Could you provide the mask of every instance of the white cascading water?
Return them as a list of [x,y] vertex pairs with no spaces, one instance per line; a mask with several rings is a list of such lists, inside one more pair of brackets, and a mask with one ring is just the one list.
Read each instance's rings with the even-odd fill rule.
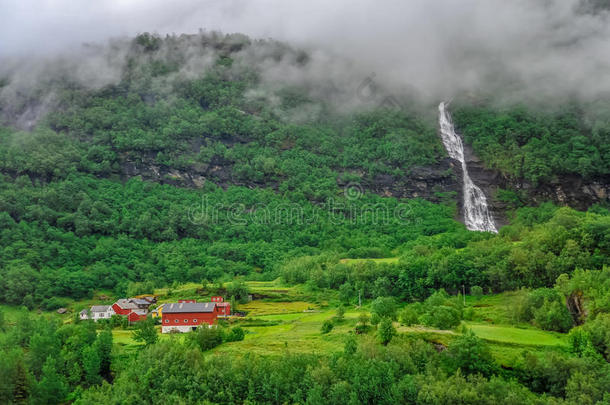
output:
[[441,102],[439,106],[439,120],[441,137],[444,145],[450,157],[461,162],[463,174],[463,189],[464,201],[463,208],[465,225],[470,230],[493,232],[498,233],[488,206],[486,197],[482,190],[476,185],[473,182],[469,175],[464,155],[464,150],[461,138],[456,134],[450,114],[446,109],[446,103]]

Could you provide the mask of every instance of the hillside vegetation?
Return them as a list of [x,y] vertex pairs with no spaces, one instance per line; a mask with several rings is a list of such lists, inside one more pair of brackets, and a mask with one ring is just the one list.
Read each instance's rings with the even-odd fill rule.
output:
[[[405,103],[402,109],[364,106],[340,109],[335,98],[342,90],[327,83],[296,83],[269,80],[269,72],[307,69],[310,56],[275,41],[255,41],[241,35],[205,34],[161,37],[144,33],[131,40],[113,44],[119,64],[116,81],[93,87],[60,70],[0,101],[4,125],[0,129],[0,353],[0,403],[176,403],[436,404],[440,403],[601,404],[610,399],[610,215],[607,203],[590,206],[585,212],[547,202],[533,206],[519,190],[499,190],[508,203],[507,222],[497,234],[469,231],[457,221],[459,202],[439,184],[429,187],[438,204],[421,198],[401,199],[368,184],[449,166],[432,118],[420,116],[417,103]],[[457,126],[486,166],[512,180],[542,186],[564,176],[604,182],[610,172],[608,111],[592,115],[579,103],[544,113],[530,106],[497,107],[493,100],[483,105],[460,104],[454,113]],[[161,303],[223,295],[244,315],[179,336],[159,335],[152,319],[134,326],[118,317],[108,322],[81,321],[74,315],[84,308],[139,294],[157,294]],[[10,78],[0,78],[0,90],[12,89]]]

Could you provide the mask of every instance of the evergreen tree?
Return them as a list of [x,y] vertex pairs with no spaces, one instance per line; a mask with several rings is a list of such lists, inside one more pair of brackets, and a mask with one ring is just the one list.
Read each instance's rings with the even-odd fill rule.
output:
[[18,404],[22,403],[26,403],[29,396],[29,381],[27,369],[22,357],[20,357],[16,364],[13,395],[14,402]]
[[94,346],[88,346],[83,349],[82,356],[83,369],[85,377],[85,382],[89,385],[94,385],[100,383],[100,357],[98,349]]
[[100,374],[107,379],[110,379],[111,363],[112,359],[111,358],[113,339],[112,333],[110,329],[104,329],[98,336],[96,341],[95,346],[98,351],[100,360]]
[[387,345],[397,333],[390,318],[385,317],[381,319],[381,320],[378,326],[377,337],[380,342],[384,345]]
[[49,356],[42,367],[42,371],[41,378],[37,385],[37,391],[36,402],[42,404],[55,404],[63,402],[67,393],[67,385],[64,378],[58,372],[56,365],[56,361],[53,357]]
[[346,339],[344,347],[344,353],[347,355],[351,355],[356,353],[358,346],[358,344],[356,338],[353,334],[349,334]]

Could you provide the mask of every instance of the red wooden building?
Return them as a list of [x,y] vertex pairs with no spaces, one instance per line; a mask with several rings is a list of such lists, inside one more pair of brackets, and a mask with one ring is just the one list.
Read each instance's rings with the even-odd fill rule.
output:
[[138,299],[120,299],[112,305],[112,308],[116,314],[120,315],[127,316],[129,322],[136,322],[141,320],[146,319],[148,312],[148,307],[151,303],[144,300]]
[[222,317],[227,317],[231,315],[231,306],[229,302],[224,302],[224,301],[223,297],[219,296],[213,296],[212,298],[211,296],[211,301],[216,303],[218,307],[219,315],[217,316]]
[[187,332],[195,329],[201,325],[213,325],[221,314],[218,305],[214,302],[200,303],[182,302],[177,303],[172,303],[164,304],[162,312],[162,333],[168,333],[172,331]]
[[147,318],[147,311],[143,310],[132,310],[127,316],[129,322],[137,322],[141,320],[143,320]]

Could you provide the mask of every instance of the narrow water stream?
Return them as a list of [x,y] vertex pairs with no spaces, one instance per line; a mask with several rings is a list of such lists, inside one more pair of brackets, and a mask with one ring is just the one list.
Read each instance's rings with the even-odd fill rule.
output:
[[486,197],[484,193],[472,180],[469,175],[464,155],[464,151],[462,139],[456,134],[452,120],[444,102],[441,102],[439,106],[439,120],[441,137],[444,145],[450,157],[461,162],[463,174],[463,210],[465,225],[470,230],[493,232],[497,231],[493,218],[490,212]]

